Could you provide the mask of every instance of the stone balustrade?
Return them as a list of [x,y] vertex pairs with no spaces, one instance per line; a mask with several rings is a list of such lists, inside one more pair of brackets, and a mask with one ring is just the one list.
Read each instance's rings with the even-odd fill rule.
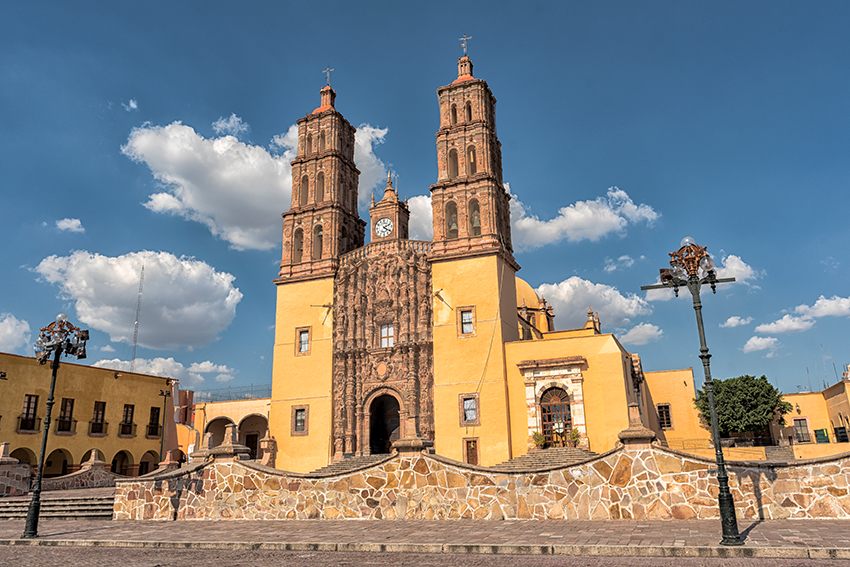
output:
[[30,465],[25,463],[21,463],[16,459],[9,456],[9,442],[0,443],[0,497],[7,496],[16,496],[23,495],[28,493],[31,474]]
[[[505,473],[453,461],[436,455],[403,453],[369,468],[342,474],[323,476],[288,473],[225,454],[155,478],[120,480],[116,485],[114,519],[156,520],[187,519],[459,519],[718,519],[717,482],[712,461],[645,443],[631,443],[578,465],[555,469]],[[836,457],[788,464],[729,462],[730,485],[739,518],[850,518],[850,452]]]

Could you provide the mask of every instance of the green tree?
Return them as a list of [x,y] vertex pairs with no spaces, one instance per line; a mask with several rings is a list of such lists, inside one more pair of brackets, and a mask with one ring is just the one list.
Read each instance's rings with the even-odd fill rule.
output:
[[[782,393],[770,383],[764,375],[759,378],[749,375],[721,380],[713,379],[715,402],[720,433],[723,437],[734,432],[755,432],[765,430],[778,415],[780,426],[785,426],[784,415],[792,411],[792,405],[782,400]],[[708,398],[703,387],[697,393],[694,403],[705,423],[711,424]]]

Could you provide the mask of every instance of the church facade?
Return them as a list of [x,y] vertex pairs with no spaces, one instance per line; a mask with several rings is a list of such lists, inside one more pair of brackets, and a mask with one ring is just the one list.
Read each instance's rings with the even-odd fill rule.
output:
[[[358,171],[354,162],[354,129],[335,108],[335,93],[329,85],[321,90],[321,105],[298,122],[298,155],[292,162],[292,203],[283,217],[282,259],[278,279],[273,380],[268,425],[278,447],[276,468],[304,473],[348,457],[386,453],[399,446],[428,448],[443,456],[473,464],[492,465],[528,452],[535,431],[555,445],[575,428],[581,445],[599,453],[615,447],[618,432],[629,427],[628,406],[637,403],[646,424],[655,423],[662,437],[650,388],[654,376],[641,370],[640,357],[625,350],[613,335],[602,333],[598,317],[590,310],[583,328],[555,332],[553,309],[515,274],[519,269],[511,246],[509,196],[502,182],[501,147],[496,133],[495,98],[485,81],[474,77],[471,59],[459,58],[457,80],[438,89],[440,125],[437,135],[437,182],[430,187],[433,216],[433,241],[409,240],[409,210],[389,178],[383,196],[370,204],[370,224],[359,218],[357,207]],[[685,386],[673,404],[682,412],[695,413],[687,407],[694,393],[690,369],[663,376]],[[679,436],[707,436],[691,418],[683,419]],[[371,243],[364,244],[367,225]]]

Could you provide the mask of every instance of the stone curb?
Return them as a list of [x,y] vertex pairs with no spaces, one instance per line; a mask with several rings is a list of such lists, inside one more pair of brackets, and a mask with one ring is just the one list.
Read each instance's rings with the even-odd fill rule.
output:
[[90,547],[183,549],[291,551],[328,551],[391,553],[435,553],[590,556],[619,557],[667,557],[742,558],[827,559],[850,559],[850,548],[769,547],[655,546],[555,545],[464,544],[414,543],[390,543],[270,542],[195,542],[92,540],[0,539],[0,545],[13,546]]

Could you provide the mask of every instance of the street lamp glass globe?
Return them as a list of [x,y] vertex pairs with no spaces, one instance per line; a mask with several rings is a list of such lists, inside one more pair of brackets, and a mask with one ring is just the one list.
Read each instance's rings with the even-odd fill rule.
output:
[[690,245],[695,244],[695,240],[691,237],[687,236],[681,240],[680,247],[684,247]]
[[680,279],[686,279],[688,274],[687,273],[684,268],[680,265],[676,265],[675,267],[674,265],[673,272],[674,276]]
[[701,259],[699,263],[699,267],[707,272],[711,271],[715,268],[715,264],[711,256],[707,255]]
[[66,322],[68,319],[67,315],[63,313],[61,313],[56,316],[56,322],[61,324],[62,323]]

